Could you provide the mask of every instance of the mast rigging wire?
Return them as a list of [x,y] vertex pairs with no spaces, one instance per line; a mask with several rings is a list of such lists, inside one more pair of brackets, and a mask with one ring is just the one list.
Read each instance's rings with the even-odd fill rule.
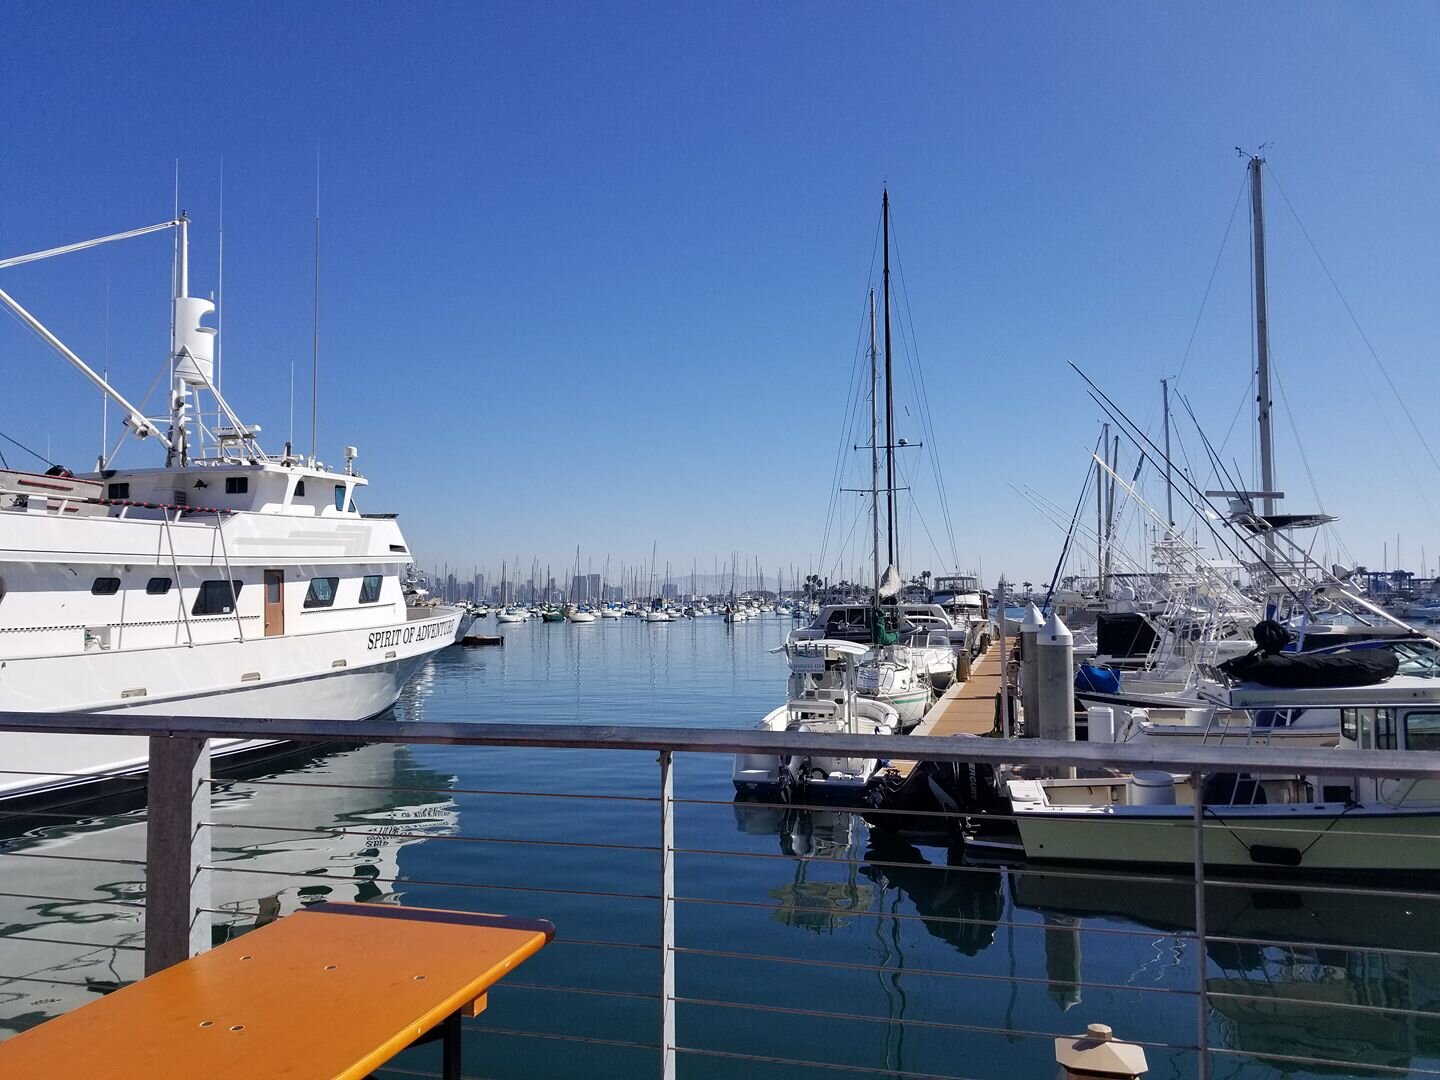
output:
[[1414,418],[1404,398],[1398,391],[1390,375],[1312,238],[1288,197],[1272,165],[1269,170],[1275,184],[1318,262],[1374,362],[1399,406],[1434,466],[1440,473],[1440,463]]
[[[43,462],[48,466],[54,467],[55,463],[2,431],[0,431],[0,437],[11,443],[16,447]],[[0,455],[0,466],[9,467],[1,453]]]

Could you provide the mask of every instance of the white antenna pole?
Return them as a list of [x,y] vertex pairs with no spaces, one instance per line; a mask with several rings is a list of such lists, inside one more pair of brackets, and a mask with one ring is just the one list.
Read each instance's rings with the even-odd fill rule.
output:
[[[107,264],[107,272],[105,300],[105,333],[102,369],[102,378],[108,384],[108,360],[110,340],[110,280]],[[97,460],[97,471],[103,471],[108,440],[108,417],[109,397],[102,392],[102,441],[100,453]]]
[[219,190],[219,205],[218,209],[219,223],[216,309],[216,338],[214,356],[214,384],[217,394],[222,388],[223,318],[223,154],[220,159]]
[[1169,378],[1161,379],[1164,420],[1164,438],[1166,477],[1166,500],[1168,525],[1173,530],[1174,523],[1173,506],[1173,487],[1170,442],[1170,418],[1168,388]]
[[311,461],[313,466],[317,456],[318,390],[318,333],[319,287],[320,199],[320,158],[319,145],[317,140],[316,165],[316,187],[314,233],[314,283],[312,325],[312,392]]

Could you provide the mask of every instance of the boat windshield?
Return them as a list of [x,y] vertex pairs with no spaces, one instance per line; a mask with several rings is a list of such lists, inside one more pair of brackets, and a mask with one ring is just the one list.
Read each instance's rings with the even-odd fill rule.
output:
[[1440,646],[1426,639],[1393,642],[1390,647],[1399,661],[1398,674],[1419,676],[1429,678],[1440,677]]

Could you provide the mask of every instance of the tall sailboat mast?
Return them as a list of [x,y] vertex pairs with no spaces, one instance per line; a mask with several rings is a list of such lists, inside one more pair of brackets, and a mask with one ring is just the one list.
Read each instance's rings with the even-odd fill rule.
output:
[[880,539],[878,494],[879,458],[878,435],[877,358],[878,350],[876,330],[875,294],[872,287],[869,296],[870,333],[869,357],[870,361],[870,445],[872,452],[871,475],[872,557],[874,603],[878,605],[880,580]]
[[885,433],[886,437],[887,515],[887,539],[888,565],[898,568],[896,546],[894,431],[890,269],[889,254],[889,212],[888,187],[882,193],[883,272],[884,336],[886,412]]
[[1275,512],[1274,499],[1275,487],[1271,416],[1268,325],[1268,308],[1266,286],[1262,176],[1263,157],[1256,153],[1249,157],[1255,285],[1255,313],[1257,348],[1257,417],[1261,474],[1262,512],[1267,517]]

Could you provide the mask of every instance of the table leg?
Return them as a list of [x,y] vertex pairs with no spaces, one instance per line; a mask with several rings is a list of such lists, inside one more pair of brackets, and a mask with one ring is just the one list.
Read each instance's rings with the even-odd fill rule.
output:
[[461,1013],[457,1012],[448,1017],[443,1024],[442,1072],[443,1080],[463,1080],[462,1071]]

